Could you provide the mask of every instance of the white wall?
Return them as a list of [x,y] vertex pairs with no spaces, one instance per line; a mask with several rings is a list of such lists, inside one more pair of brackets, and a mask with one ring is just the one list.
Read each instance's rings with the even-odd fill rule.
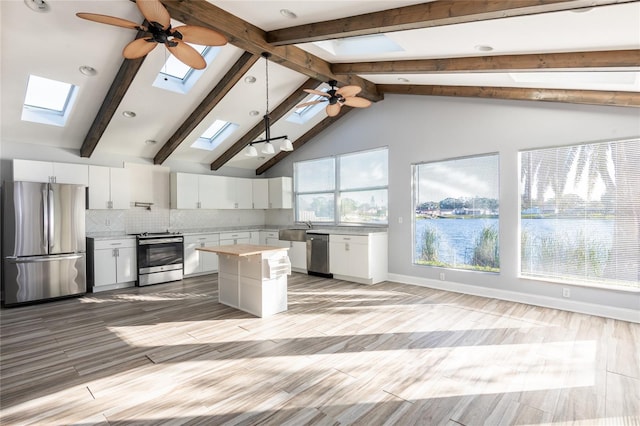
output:
[[[640,321],[640,293],[571,286],[571,299],[563,299],[561,289],[567,285],[518,278],[518,193],[519,171],[517,165],[517,152],[524,149],[640,137],[640,111],[634,108],[602,107],[544,102],[492,100],[401,95],[387,95],[384,100],[367,109],[352,111],[324,132],[268,171],[270,176],[291,176],[295,161],[384,146],[389,146],[389,272],[394,280],[562,308]],[[492,152],[500,153],[500,236],[501,271],[499,275],[466,271],[446,270],[446,282],[437,280],[443,269],[412,265],[412,164]]]

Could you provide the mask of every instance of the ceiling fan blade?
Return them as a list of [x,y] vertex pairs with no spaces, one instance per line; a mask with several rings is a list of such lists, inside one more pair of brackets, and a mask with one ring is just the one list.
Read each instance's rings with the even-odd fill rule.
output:
[[330,95],[325,92],[320,91],[312,89],[302,89],[307,93],[321,96],[326,97],[330,97]]
[[317,101],[312,101],[300,104],[295,107],[296,109],[299,108],[303,108],[308,106],[315,105],[322,102],[327,102],[324,100],[315,100]]
[[167,29],[170,25],[170,21],[171,19],[169,13],[159,0],[136,0],[136,3],[140,11],[147,21],[152,22],[156,22],[161,25],[163,29]]
[[145,31],[148,29],[134,22],[124,19],[105,15],[89,13],[76,13],[76,16],[80,18],[100,23],[112,25],[136,30],[141,29]]
[[157,44],[152,38],[145,39],[141,38],[133,41],[126,46],[123,51],[123,56],[128,59],[136,59],[145,56],[155,48]]
[[181,26],[174,28],[174,34],[176,31],[182,34],[182,39],[184,42],[207,46],[221,46],[227,44],[227,39],[221,34],[216,31],[207,28],[196,26]]
[[368,100],[360,97],[348,97],[344,100],[343,104],[348,106],[355,107],[363,108],[368,107],[371,105],[371,101]]
[[336,116],[340,111],[341,105],[338,103],[332,105],[331,104],[326,107],[326,111],[328,116],[331,117]]
[[178,59],[190,67],[196,69],[203,69],[207,66],[206,62],[199,52],[189,45],[182,41],[178,39],[173,39],[172,42],[176,42],[178,44],[172,47],[167,44],[166,45],[169,51]]
[[346,86],[339,88],[336,92],[336,94],[341,95],[346,98],[346,97],[350,97],[354,96],[359,93],[362,89],[358,86],[352,85],[348,85],[350,86]]

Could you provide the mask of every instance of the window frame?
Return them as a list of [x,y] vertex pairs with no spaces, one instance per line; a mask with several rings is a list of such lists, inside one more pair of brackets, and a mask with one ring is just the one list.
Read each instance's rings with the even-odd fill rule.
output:
[[[500,251],[500,240],[501,236],[500,219],[500,201],[501,181],[500,170],[501,156],[500,152],[489,152],[484,153],[426,161],[411,164],[412,185],[411,186],[412,194],[411,233],[412,237],[411,242],[412,245],[411,250],[412,256],[411,261],[412,265],[417,267],[436,268],[452,270],[463,272],[500,275],[502,270]],[[497,161],[496,172],[497,170],[497,185],[496,192],[498,205],[496,221],[497,227],[497,234],[496,239],[498,255],[498,265],[496,270],[488,270],[460,267],[453,265],[434,265],[418,263],[418,254],[416,246],[420,237],[416,234],[417,230],[416,218],[416,210],[419,204],[419,191],[420,187],[419,176],[419,167],[426,164],[431,164],[448,162],[460,160],[467,160],[482,157],[495,157]],[[462,263],[458,265],[468,265]]]
[[[324,195],[329,194],[333,196],[333,221],[312,221],[313,224],[341,226],[357,226],[388,227],[388,214],[386,222],[361,222],[341,221],[341,193],[373,191],[376,190],[383,190],[387,191],[387,200],[386,205],[388,213],[388,146],[364,150],[338,154],[331,156],[302,160],[294,163],[294,191],[293,195],[294,199],[294,222],[298,224],[305,223],[300,217],[298,198],[301,195]],[[340,190],[340,159],[343,157],[360,154],[365,154],[382,150],[386,151],[387,159],[387,186],[363,187],[351,188],[344,190]],[[325,159],[333,159],[333,170],[334,182],[333,189],[329,190],[315,191],[299,191],[296,168],[306,162],[317,161]]]

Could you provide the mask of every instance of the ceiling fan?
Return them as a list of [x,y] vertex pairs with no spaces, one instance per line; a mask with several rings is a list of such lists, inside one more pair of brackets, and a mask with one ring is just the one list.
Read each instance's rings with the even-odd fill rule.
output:
[[324,97],[324,99],[320,99],[300,104],[295,108],[300,108],[317,104],[323,102],[329,102],[326,108],[327,115],[331,117],[336,116],[340,111],[342,105],[353,107],[365,108],[372,104],[369,100],[355,96],[362,90],[359,86],[351,85],[337,88],[337,81],[332,80],[327,83],[331,86],[331,89],[326,92],[310,89],[304,89],[305,92]]
[[145,56],[155,48],[158,43],[164,44],[175,57],[190,67],[196,69],[202,69],[206,68],[206,62],[199,52],[187,43],[210,46],[220,46],[227,43],[226,38],[221,34],[213,30],[203,27],[186,25],[172,28],[170,23],[171,17],[166,9],[159,0],[137,0],[136,3],[140,11],[148,23],[148,27],[125,19],[105,15],[89,13],[75,13],[78,17],[92,21],[136,30],[145,32],[151,35],[133,41],[126,46],[123,51],[123,56],[128,59],[135,59]]

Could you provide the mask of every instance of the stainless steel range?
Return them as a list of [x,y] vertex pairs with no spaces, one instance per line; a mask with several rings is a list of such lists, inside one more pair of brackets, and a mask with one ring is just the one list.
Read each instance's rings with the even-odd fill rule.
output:
[[165,232],[161,233],[144,233],[136,235],[137,242],[138,286],[144,286],[161,283],[179,280],[183,278],[184,239],[182,235],[178,233]]

